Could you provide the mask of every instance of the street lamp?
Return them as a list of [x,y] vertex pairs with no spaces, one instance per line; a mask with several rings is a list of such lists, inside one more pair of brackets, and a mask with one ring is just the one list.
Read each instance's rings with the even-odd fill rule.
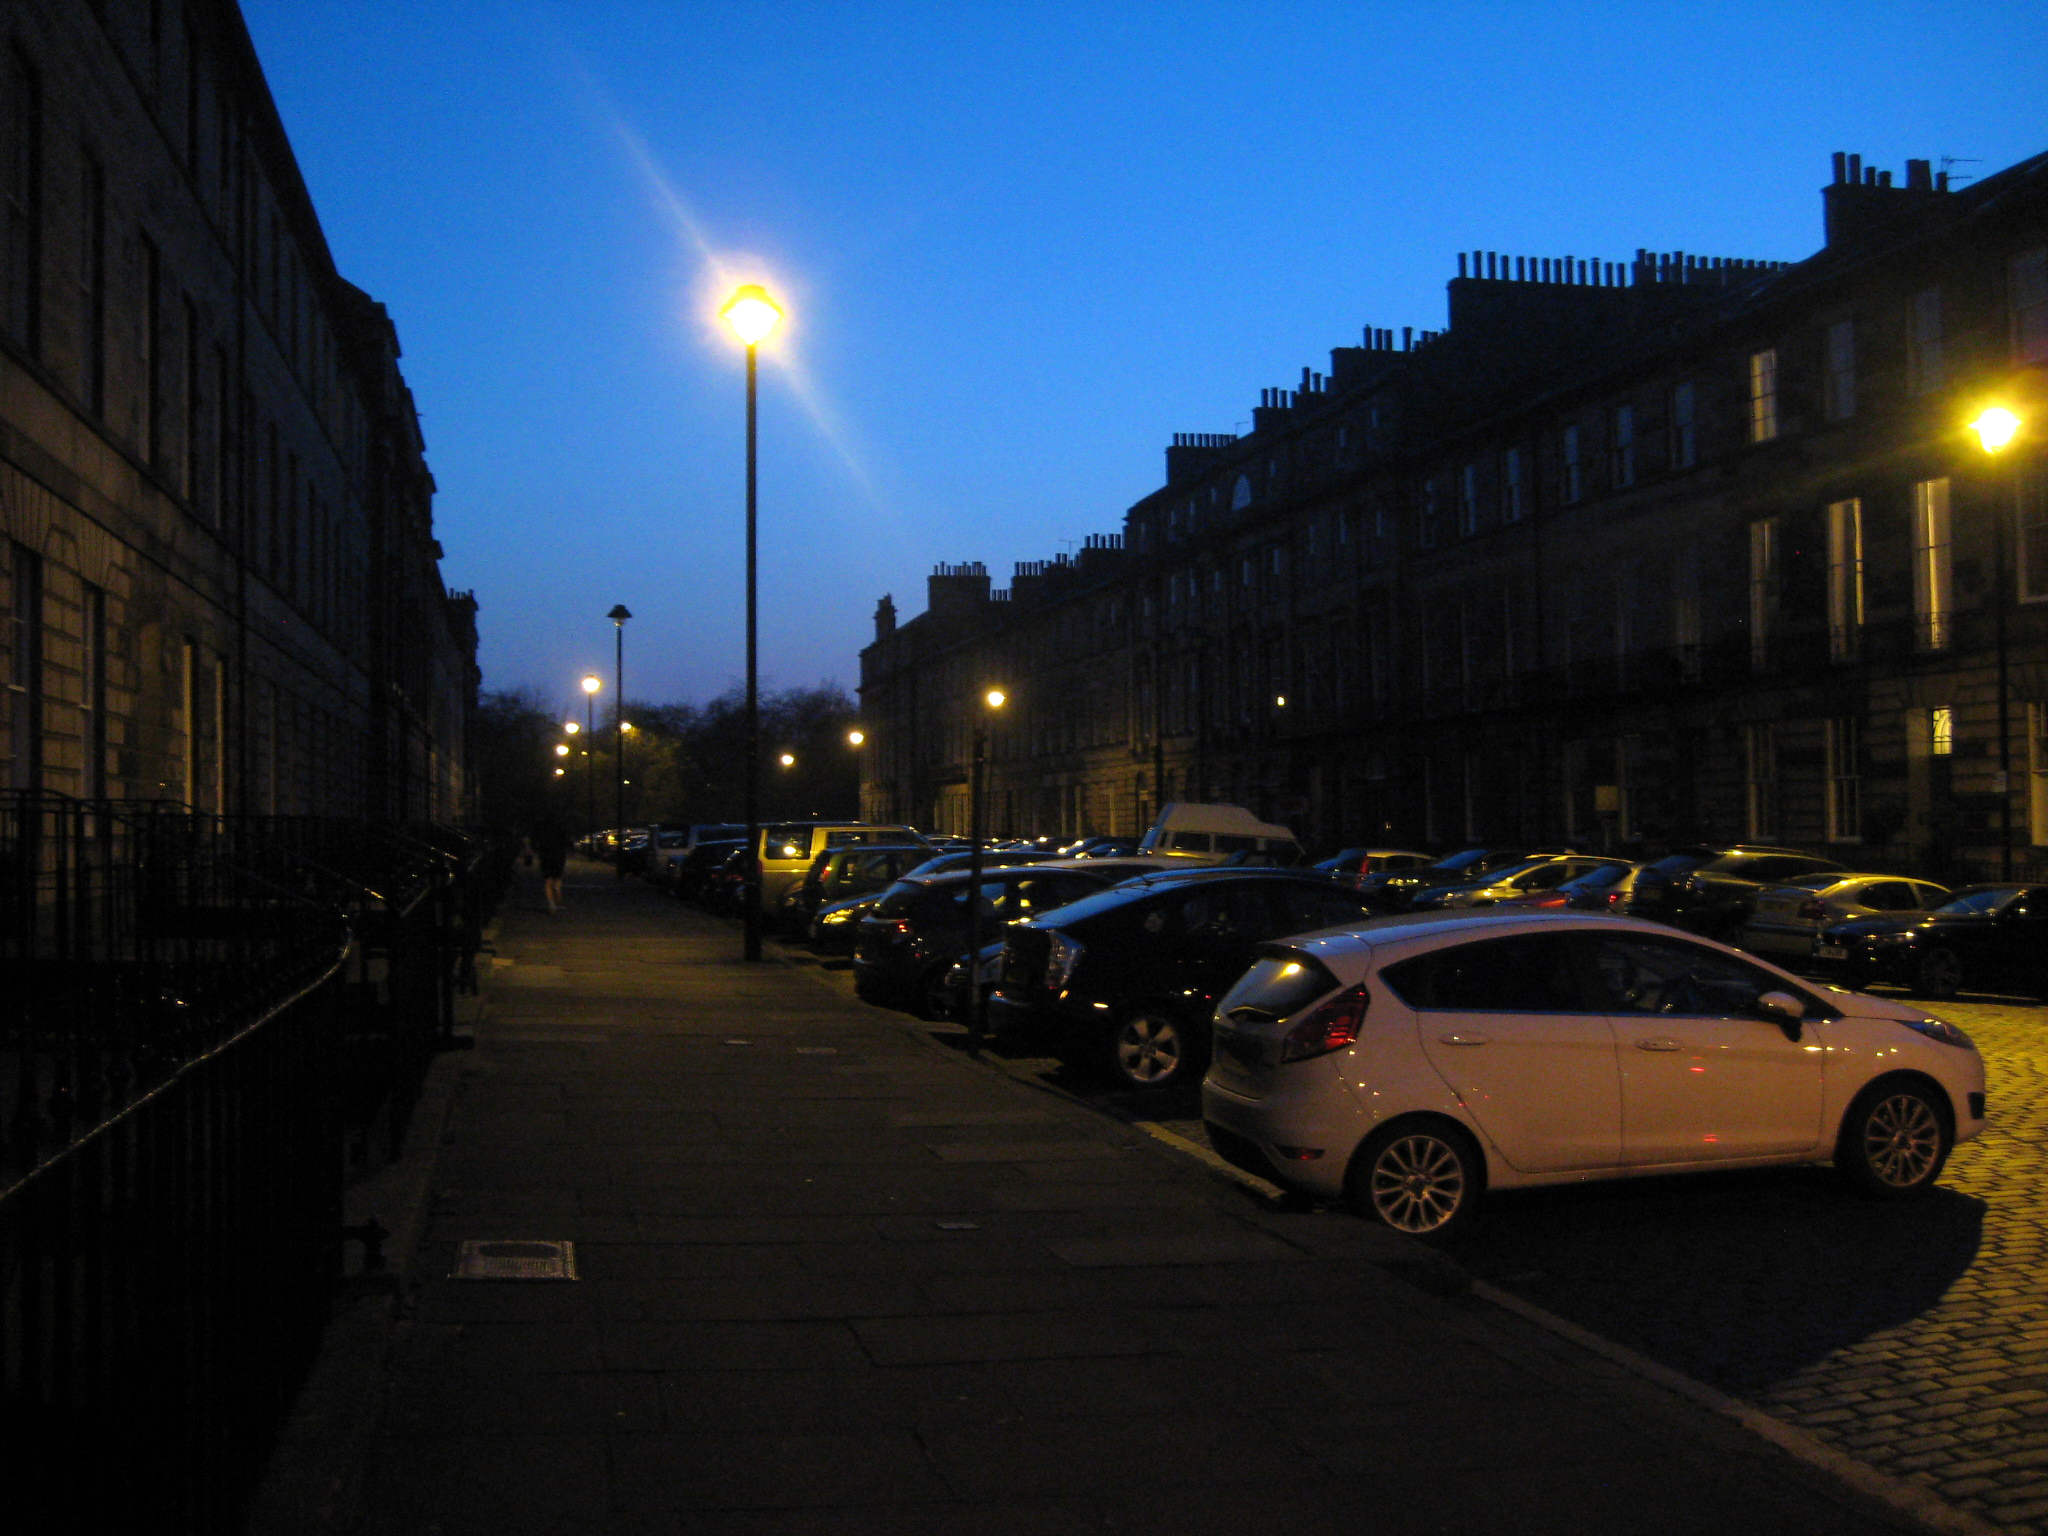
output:
[[782,312],[762,287],[750,284],[737,289],[720,312],[746,349],[746,506],[745,539],[746,593],[745,632],[746,688],[745,713],[745,803],[748,838],[743,863],[743,958],[749,962],[762,959],[760,912],[759,744],[757,637],[757,348],[782,318]]
[[864,810],[862,790],[862,769],[860,751],[867,739],[865,732],[856,726],[846,732],[846,739],[854,754],[856,778],[855,787],[855,801],[853,814],[856,819],[861,819]]
[[[1999,796],[2000,832],[2000,879],[2011,881],[2013,874],[2013,848],[2008,634],[2007,613],[2007,541],[2018,524],[2020,476],[2016,465],[2009,474],[2013,520],[2009,526],[2001,510],[1994,518],[1994,610],[1998,736],[1998,769],[1996,785]],[[1986,454],[1994,459],[2014,441],[2022,424],[2019,416],[2003,406],[1985,408],[1970,425]]]
[[970,1052],[978,1055],[986,1034],[986,1007],[979,979],[980,954],[983,945],[981,887],[984,862],[984,783],[989,719],[1004,707],[1007,697],[1000,688],[989,688],[982,697],[983,710],[977,715],[973,734],[970,785],[970,869],[967,890],[969,929],[966,963],[968,1019]]
[[[590,743],[594,743],[594,699],[601,686],[601,681],[594,673],[582,677],[581,686],[586,695],[585,764],[586,794],[586,836],[595,838],[594,760]],[[593,839],[590,851],[594,856],[596,851]]]
[[623,604],[618,604],[605,616],[615,624],[615,809],[616,813],[615,824],[619,837],[617,858],[615,862],[615,877],[622,882],[625,874],[624,762],[623,758],[626,724],[623,719],[623,624],[633,616]]

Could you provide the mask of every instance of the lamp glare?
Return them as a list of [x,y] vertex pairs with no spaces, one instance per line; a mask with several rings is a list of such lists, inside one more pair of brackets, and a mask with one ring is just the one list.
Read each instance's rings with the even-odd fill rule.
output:
[[594,694],[601,690],[601,681],[596,675],[587,675],[582,680],[581,685],[586,694]]
[[1989,453],[1994,453],[2005,447],[2015,436],[2021,423],[2019,417],[2005,407],[1992,407],[1983,411],[1971,427],[1979,436],[1983,449]]
[[721,312],[740,340],[749,347],[755,346],[769,335],[783,316],[783,312],[759,285],[745,285],[736,290]]
[[865,741],[865,733],[859,729],[848,730],[847,739],[850,745],[857,747],[861,746]]
[[985,701],[989,709],[1000,709],[1006,704],[1006,694],[1001,689],[989,689],[985,696]]

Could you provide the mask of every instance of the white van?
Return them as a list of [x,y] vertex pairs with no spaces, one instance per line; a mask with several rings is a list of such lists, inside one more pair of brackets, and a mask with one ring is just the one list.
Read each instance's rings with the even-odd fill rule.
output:
[[1140,853],[1165,855],[1205,864],[1220,863],[1236,854],[1257,855],[1257,862],[1293,866],[1303,858],[1300,845],[1286,826],[1259,821],[1248,809],[1236,805],[1175,802],[1167,804],[1139,843]]

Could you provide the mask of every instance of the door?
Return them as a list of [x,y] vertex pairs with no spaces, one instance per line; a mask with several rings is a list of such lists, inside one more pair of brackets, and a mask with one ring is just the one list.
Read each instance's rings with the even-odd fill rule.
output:
[[1804,1022],[1794,1040],[1781,1022],[1762,1016],[1755,1000],[1768,991],[1796,991],[1778,976],[1728,954],[1676,937],[1630,933],[1589,935],[1592,978],[1608,1005],[1619,1048],[1623,1156],[1630,1166],[1695,1163],[1810,1153],[1820,1146],[1825,1024],[1817,1017]]
[[1589,1005],[1575,957],[1574,933],[1516,935],[1451,946],[1391,965],[1381,975],[1391,991],[1414,1010],[1424,1055],[1508,1162],[1527,1173],[1613,1167],[1621,1160],[1621,1100],[1614,1031],[1603,1008]]

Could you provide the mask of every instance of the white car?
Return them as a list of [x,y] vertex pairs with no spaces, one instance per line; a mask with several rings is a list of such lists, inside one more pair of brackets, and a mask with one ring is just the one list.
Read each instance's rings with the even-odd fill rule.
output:
[[1984,1128],[1986,1076],[1975,1046],[1960,1030],[1910,1005],[1807,982],[1727,947],[1632,918],[1488,913],[1407,915],[1273,943],[1218,1006],[1202,1107],[1212,1143],[1230,1161],[1301,1193],[1337,1200],[1404,1233],[1439,1239],[1467,1219],[1483,1191],[1650,1174],[1831,1161],[1862,1191],[1889,1198],[1918,1194],[1934,1184],[1953,1145]]

